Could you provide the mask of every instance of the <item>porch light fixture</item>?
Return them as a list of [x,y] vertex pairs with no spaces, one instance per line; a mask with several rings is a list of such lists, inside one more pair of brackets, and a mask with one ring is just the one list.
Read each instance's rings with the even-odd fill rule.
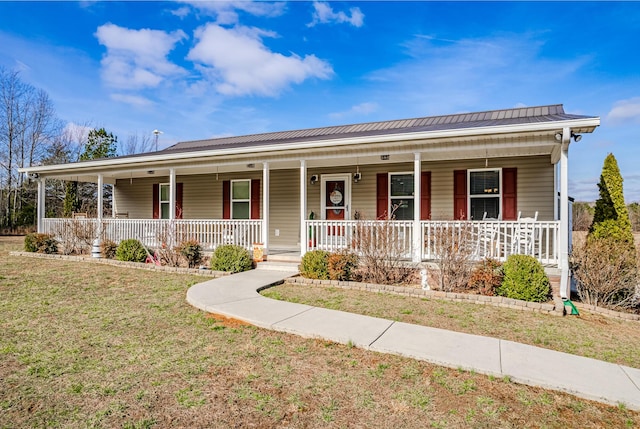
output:
[[579,142],[582,138],[582,135],[578,134],[575,134],[572,130],[571,135],[572,139],[573,138],[575,142]]
[[152,175],[156,172],[153,170],[149,170],[148,169],[147,174]]
[[561,132],[557,132],[555,135],[555,138],[559,143],[562,139],[562,134]]
[[387,155],[381,155],[380,158],[381,160],[385,161],[390,159],[390,155],[386,154]]
[[318,176],[319,175],[312,175],[310,178],[310,183],[313,185],[317,183],[319,179]]
[[361,179],[362,176],[361,173],[357,172],[353,174],[353,181],[356,183],[358,183]]
[[255,168],[255,164],[253,163],[248,163],[247,166],[247,168]]

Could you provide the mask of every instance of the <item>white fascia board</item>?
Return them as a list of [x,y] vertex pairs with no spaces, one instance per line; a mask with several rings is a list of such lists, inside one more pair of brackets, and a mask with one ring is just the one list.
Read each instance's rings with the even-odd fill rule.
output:
[[139,156],[134,158],[106,159],[77,163],[47,166],[39,166],[22,168],[17,171],[24,173],[50,173],[67,171],[71,169],[87,170],[96,168],[125,167],[148,163],[187,160],[196,158],[221,157],[254,153],[279,152],[290,150],[310,149],[318,147],[335,147],[374,143],[437,139],[459,137],[485,136],[495,134],[518,133],[562,130],[564,128],[579,128],[592,130],[600,124],[600,117],[595,118],[575,119],[563,121],[480,127],[395,134],[387,134],[323,140],[287,143],[282,143],[275,145],[253,146],[237,148],[206,150]]

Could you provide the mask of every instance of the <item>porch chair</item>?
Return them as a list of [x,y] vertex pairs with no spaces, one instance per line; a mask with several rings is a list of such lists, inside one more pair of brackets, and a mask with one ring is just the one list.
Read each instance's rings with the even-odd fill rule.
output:
[[537,210],[533,217],[522,217],[521,211],[518,213],[518,217],[513,236],[512,246],[514,250],[518,251],[520,253],[528,255],[535,256],[536,243],[538,239],[536,236],[536,230],[535,223],[537,222],[538,212]]

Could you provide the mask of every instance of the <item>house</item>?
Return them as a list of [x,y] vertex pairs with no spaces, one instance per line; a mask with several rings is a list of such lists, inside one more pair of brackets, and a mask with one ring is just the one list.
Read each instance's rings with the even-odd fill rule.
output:
[[113,186],[113,214],[104,217],[102,197],[98,202],[97,218],[83,221],[100,223],[102,234],[115,241],[127,238],[145,238],[152,241],[168,224],[184,238],[196,238],[208,249],[224,243],[235,243],[249,247],[256,242],[263,243],[265,255],[284,249],[301,255],[313,248],[336,249],[352,244],[355,226],[387,222],[395,241],[403,246],[407,257],[417,262],[433,257],[432,236],[440,229],[472,231],[479,255],[503,258],[512,253],[529,253],[548,265],[567,270],[570,226],[567,167],[569,144],[599,126],[599,117],[565,113],[562,104],[376,122],[182,142],[159,152],[66,164],[25,168],[21,171],[38,180],[38,231],[54,233],[65,220],[45,218],[44,196],[46,179],[78,180]]

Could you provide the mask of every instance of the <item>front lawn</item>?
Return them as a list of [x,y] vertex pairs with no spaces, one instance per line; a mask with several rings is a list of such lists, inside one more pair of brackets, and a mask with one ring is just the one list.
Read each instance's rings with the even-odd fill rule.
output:
[[186,289],[203,278],[78,262],[11,257],[7,250],[20,250],[22,239],[0,238],[0,428],[62,427],[67,428],[291,427],[310,428],[341,427],[396,428],[453,427],[505,428],[520,427],[640,427],[640,414],[623,407],[608,406],[551,391],[521,385],[468,372],[452,370],[396,356],[368,352],[356,348],[259,329],[233,320],[210,316],[186,304]]

